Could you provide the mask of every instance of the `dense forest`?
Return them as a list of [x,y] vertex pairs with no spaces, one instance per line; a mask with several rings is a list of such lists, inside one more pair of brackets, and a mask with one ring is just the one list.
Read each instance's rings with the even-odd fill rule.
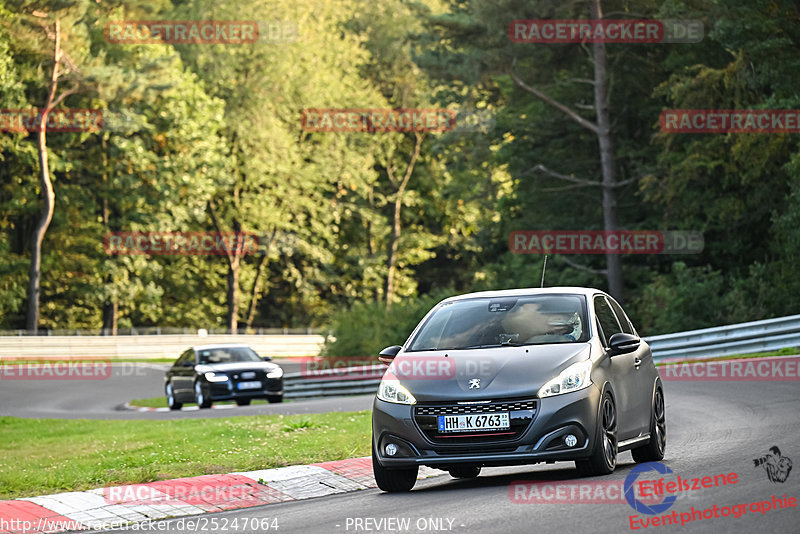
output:
[[[152,325],[245,330],[255,327],[334,327],[346,353],[396,341],[439,297],[474,290],[540,286],[544,255],[512,253],[508,235],[519,230],[646,230],[702,232],[705,246],[700,254],[550,254],[544,284],[591,286],[610,291],[622,301],[644,335],[799,313],[800,307],[800,137],[795,133],[668,133],[658,126],[661,112],[672,109],[800,109],[800,7],[787,0],[640,1],[436,0],[168,1],[0,0],[0,114],[23,109],[102,110],[103,127],[72,131],[4,127],[0,135],[0,329],[119,329]],[[705,33],[697,43],[517,43],[508,30],[514,20],[601,19],[700,20]],[[114,232],[240,232],[260,236],[257,253],[212,255],[108,254],[107,237]],[[256,42],[135,44],[109,32],[110,22],[151,21],[257,21],[262,32]],[[316,131],[306,124],[308,110],[331,109],[447,109],[456,120],[453,128],[407,131]]]

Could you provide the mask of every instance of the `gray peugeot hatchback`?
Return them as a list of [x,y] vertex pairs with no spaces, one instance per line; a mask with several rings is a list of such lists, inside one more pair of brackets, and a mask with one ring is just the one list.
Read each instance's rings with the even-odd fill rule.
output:
[[421,465],[449,471],[456,478],[476,478],[483,467],[573,460],[582,476],[609,474],[614,470],[618,453],[630,449],[636,462],[662,460],[666,444],[666,426],[663,388],[648,345],[641,339],[620,305],[606,293],[592,288],[556,287],[472,293],[448,298],[436,305],[422,320],[404,344],[385,348],[378,357],[387,367],[374,401],[372,420],[372,460],[375,479],[380,489],[391,492],[408,491],[414,486]]

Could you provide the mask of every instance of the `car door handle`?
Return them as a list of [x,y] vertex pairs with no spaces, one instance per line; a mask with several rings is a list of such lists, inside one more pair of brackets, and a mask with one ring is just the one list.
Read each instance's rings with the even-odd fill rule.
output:
[[641,365],[642,361],[640,358],[636,357],[634,360],[634,364],[637,368]]

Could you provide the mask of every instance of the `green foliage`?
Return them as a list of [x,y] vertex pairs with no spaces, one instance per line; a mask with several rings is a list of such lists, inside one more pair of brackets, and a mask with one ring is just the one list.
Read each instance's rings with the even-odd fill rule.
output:
[[[510,254],[506,241],[511,230],[599,229],[603,226],[600,187],[567,183],[531,169],[538,165],[594,182],[601,176],[596,137],[512,82],[509,71],[593,121],[590,48],[582,45],[529,45],[509,41],[508,19],[586,18],[589,2],[384,1],[220,2],[205,0],[108,2],[4,1],[0,7],[0,108],[39,107],[47,91],[53,44],[41,24],[62,20],[63,47],[77,68],[60,82],[60,91],[78,84],[61,107],[102,109],[108,116],[126,119],[99,133],[49,133],[48,147],[56,199],[55,214],[43,245],[41,327],[99,328],[112,303],[118,307],[118,326],[226,326],[230,273],[239,299],[238,320],[258,326],[332,326],[336,340],[326,348],[335,355],[371,355],[386,345],[401,342],[447,286],[452,293],[540,285],[542,257]],[[736,0],[669,2],[606,0],[603,11],[644,18],[702,19],[707,30],[702,44],[608,45],[610,111],[618,178],[629,182],[618,190],[621,228],[703,231],[706,249],[696,256],[624,256],[625,304],[642,333],[651,334],[796,313],[800,283],[800,153],[796,134],[664,134],[658,131],[658,113],[669,108],[735,108],[800,109],[797,7],[787,0],[746,4]],[[41,210],[36,143],[33,134],[4,132],[0,136],[0,330],[24,325],[31,232]],[[417,140],[412,134],[305,132],[298,121],[303,108],[437,107],[490,111],[495,123],[484,132],[426,133],[414,171],[401,197],[395,299],[389,312],[384,292],[397,186]],[[235,45],[125,45],[105,42],[103,27],[108,20],[281,20],[297,24],[297,41]],[[214,204],[222,231],[244,231],[275,237],[264,257],[245,256],[235,268],[222,256],[109,256],[101,241],[109,231],[215,231],[208,204]],[[549,257],[545,284],[605,287],[604,256]]]
[[375,356],[383,349],[390,345],[403,344],[417,324],[434,305],[445,298],[454,294],[452,290],[442,289],[418,298],[401,300],[388,310],[381,302],[356,302],[352,307],[333,316],[331,322],[332,334],[325,346],[323,354],[329,356],[351,356],[370,357]]

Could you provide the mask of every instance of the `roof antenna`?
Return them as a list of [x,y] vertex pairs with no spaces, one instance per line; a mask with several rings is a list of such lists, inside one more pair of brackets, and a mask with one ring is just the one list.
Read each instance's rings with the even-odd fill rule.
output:
[[543,288],[544,286],[545,275],[547,260],[548,255],[545,255],[544,260],[542,274],[541,282],[541,286],[539,287]]

